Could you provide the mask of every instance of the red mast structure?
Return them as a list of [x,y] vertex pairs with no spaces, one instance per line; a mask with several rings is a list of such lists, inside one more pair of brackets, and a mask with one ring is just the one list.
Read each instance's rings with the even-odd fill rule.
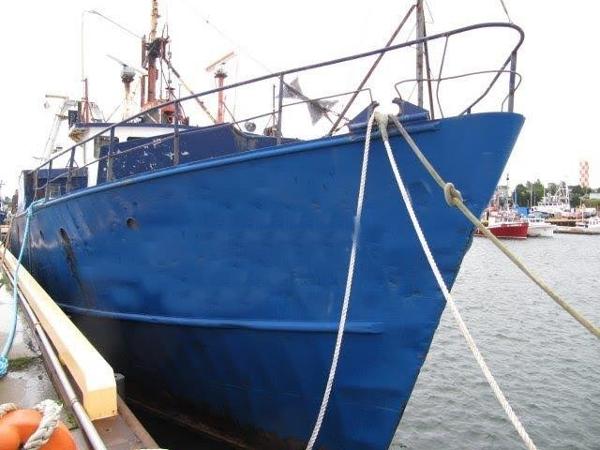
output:
[[[166,89],[169,93],[169,98],[164,99],[161,92],[157,89],[157,82],[159,78],[159,70],[157,66],[157,60],[165,58],[169,37],[157,36],[158,19],[160,18],[158,7],[158,0],[151,0],[152,5],[151,10],[151,23],[150,32],[147,39],[142,39],[142,65],[147,71],[147,75],[141,78],[142,87],[141,92],[141,106],[142,110],[146,110],[156,107],[173,99],[173,90],[169,84]],[[175,108],[172,104],[161,109],[153,111],[148,114],[153,121],[157,123],[174,123]]]
[[[235,56],[235,52],[232,51],[227,54],[207,67],[206,70],[208,72],[212,72],[215,68],[214,77],[217,81],[217,86],[221,89],[224,85],[224,79],[228,76],[225,70],[224,66],[226,62]],[[225,119],[225,94],[223,90],[218,91],[218,97],[217,116],[216,123],[223,123]]]

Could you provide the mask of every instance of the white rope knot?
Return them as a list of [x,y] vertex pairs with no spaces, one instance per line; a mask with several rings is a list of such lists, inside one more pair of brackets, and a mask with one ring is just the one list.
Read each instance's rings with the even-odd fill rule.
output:
[[448,205],[452,206],[456,206],[463,201],[462,195],[460,191],[456,189],[452,182],[447,182],[444,186],[443,190],[445,199]]
[[36,430],[29,438],[23,447],[23,450],[38,450],[48,442],[59,424],[59,417],[62,407],[62,406],[52,400],[45,400],[37,404],[34,408],[33,408],[42,414],[42,418]]
[[375,121],[376,121],[381,134],[383,139],[388,139],[388,134],[387,130],[389,119],[388,115],[380,112],[378,111],[374,111],[373,113]]
[[7,403],[3,404],[0,404],[0,419],[10,412],[16,410],[17,408],[16,404],[12,403]]
[[[471,351],[496,397],[514,427],[526,446],[530,450],[536,450],[536,446],[531,439],[494,378],[469,331],[450,293],[432,253],[415,212],[407,189],[402,178],[388,138],[384,138],[384,146],[394,175],[409,216],[418,239],[438,285]],[[439,185],[444,187],[444,194],[447,202],[454,206],[461,206],[462,197],[459,191],[455,189],[452,183],[444,183],[436,172],[435,180],[440,179]],[[416,154],[422,156],[420,151],[397,118],[391,118],[405,139]],[[432,166],[427,162],[431,173]],[[422,162],[426,162],[423,156]]]

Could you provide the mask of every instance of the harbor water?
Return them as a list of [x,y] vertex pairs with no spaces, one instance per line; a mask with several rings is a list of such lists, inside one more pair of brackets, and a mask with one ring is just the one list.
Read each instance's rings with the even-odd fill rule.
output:
[[[470,330],[498,382],[539,449],[600,449],[600,343],[561,309],[517,269],[485,238],[475,238],[465,258],[452,293]],[[446,309],[409,403],[390,449],[509,449],[524,448],[489,388],[456,325],[450,311]],[[600,236],[556,235],[552,238],[528,239],[524,241],[503,241],[527,264],[595,324],[600,324]],[[175,450],[206,448],[225,450],[229,447],[191,433],[137,410],[141,420],[161,446]]]
[[[465,258],[453,290],[453,295],[470,330],[498,382],[539,449],[600,449],[600,343],[569,316],[517,269],[486,238],[475,238]],[[524,447],[492,393],[447,308],[390,449],[445,449],[449,450],[480,449],[516,449]],[[503,241],[538,274],[596,324],[600,324],[600,236],[556,235],[552,238],[531,238],[524,241]],[[142,420],[162,445],[177,450],[197,449],[197,437],[186,435],[184,430],[142,415]]]
[[[559,307],[515,267],[485,238],[476,238],[465,258],[452,293],[468,326],[496,379],[539,449],[600,449],[600,342]],[[447,308],[443,316],[426,361],[393,442],[392,449],[507,449],[524,448],[491,391]],[[505,241],[509,248],[552,287],[596,325],[600,324],[600,238],[596,236],[556,235],[552,238],[529,239],[522,241]]]

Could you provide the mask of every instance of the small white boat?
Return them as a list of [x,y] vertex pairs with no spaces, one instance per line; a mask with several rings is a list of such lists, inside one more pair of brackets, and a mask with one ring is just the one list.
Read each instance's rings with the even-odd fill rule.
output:
[[527,218],[529,225],[527,233],[529,237],[553,237],[556,226],[552,224],[545,221],[543,217],[538,216],[534,215],[529,215]]
[[598,216],[594,216],[587,219],[586,219],[576,222],[576,227],[591,230],[600,231],[600,219]]

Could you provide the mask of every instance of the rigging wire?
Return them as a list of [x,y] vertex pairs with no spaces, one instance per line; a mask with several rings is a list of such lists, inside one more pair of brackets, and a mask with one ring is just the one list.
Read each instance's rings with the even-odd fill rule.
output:
[[505,0],[499,0],[502,7],[506,15],[509,22],[509,23],[513,23],[513,22],[509,14],[508,10],[504,1]]
[[424,1],[425,5],[425,10],[428,12],[430,19],[429,21],[426,21],[426,23],[433,24],[435,24],[435,20],[433,14],[432,9],[428,1],[429,0],[426,0]]
[[188,0],[182,0],[204,23],[215,30],[218,34],[232,45],[236,47],[240,52],[245,54],[247,57],[269,73],[273,73],[273,71],[262,62],[254,56],[252,54],[246,47],[236,41],[219,28],[199,11],[193,3]]
[[[206,17],[202,14],[200,12],[193,3],[188,0],[182,0],[205,24],[212,28],[223,38],[236,48],[236,53],[244,54],[249,59],[258,65],[270,75],[275,72],[252,54],[247,47],[241,44],[229,36]],[[235,88],[233,93],[234,97],[234,112],[236,108],[237,96],[237,88]],[[339,116],[340,115],[328,107],[328,111]],[[238,67],[236,64],[236,77],[238,73]]]

